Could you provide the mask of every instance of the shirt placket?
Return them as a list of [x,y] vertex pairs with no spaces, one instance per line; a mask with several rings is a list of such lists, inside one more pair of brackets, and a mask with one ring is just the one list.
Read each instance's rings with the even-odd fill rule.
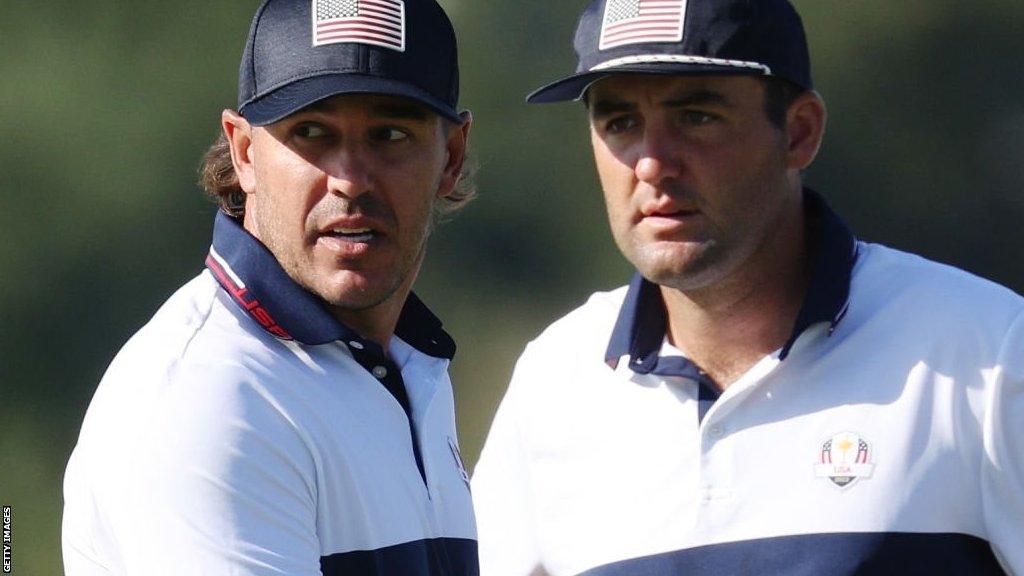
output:
[[396,364],[385,356],[380,346],[375,343],[357,340],[348,342],[349,348],[355,360],[365,369],[391,394],[401,407],[405,414],[414,456],[428,499],[432,498],[427,480],[418,431],[415,425],[407,390],[401,371]]

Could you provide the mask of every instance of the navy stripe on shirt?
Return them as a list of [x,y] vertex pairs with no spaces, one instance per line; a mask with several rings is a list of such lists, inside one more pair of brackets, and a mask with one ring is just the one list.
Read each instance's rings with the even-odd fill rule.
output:
[[322,576],[479,576],[477,541],[457,538],[438,538],[410,542],[374,550],[355,551],[335,554],[320,558]]
[[970,535],[951,533],[841,533],[798,535],[716,544],[621,561],[583,572],[580,576],[675,576],[689,574],[743,576],[769,576],[774,575],[797,576],[881,576],[885,575],[916,576],[995,576],[1004,574],[987,541]]

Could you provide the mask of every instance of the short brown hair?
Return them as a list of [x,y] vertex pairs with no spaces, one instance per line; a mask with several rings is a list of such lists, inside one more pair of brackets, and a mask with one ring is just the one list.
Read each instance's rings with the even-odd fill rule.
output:
[[764,111],[769,121],[778,129],[785,129],[786,123],[786,116],[789,108],[798,97],[804,93],[804,89],[791,82],[778,77],[768,76],[761,78],[764,89]]
[[[218,203],[220,209],[231,216],[239,218],[244,215],[245,193],[241,188],[232,162],[230,144],[222,132],[203,156],[199,182],[209,197]],[[464,165],[455,188],[447,197],[441,199],[435,206],[435,217],[439,218],[455,212],[477,196],[477,190],[474,180],[475,166],[471,159],[467,159]],[[456,125],[452,123],[448,129],[456,129]]]

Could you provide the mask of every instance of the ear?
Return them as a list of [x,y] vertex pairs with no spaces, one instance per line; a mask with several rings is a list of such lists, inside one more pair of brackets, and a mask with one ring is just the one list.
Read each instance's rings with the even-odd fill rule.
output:
[[813,91],[807,91],[796,98],[787,111],[786,122],[786,132],[788,143],[788,168],[796,170],[804,170],[814,161],[822,141],[827,120],[827,113],[824,103],[818,94]]
[[232,162],[241,189],[247,194],[252,194],[255,190],[255,178],[252,155],[253,149],[252,143],[253,129],[246,119],[233,110],[227,109],[222,112],[222,129],[230,146]]
[[467,110],[460,113],[461,123],[448,128],[446,139],[447,159],[437,193],[437,198],[443,198],[448,196],[452,193],[459,181],[465,163],[469,136],[472,123],[472,113]]

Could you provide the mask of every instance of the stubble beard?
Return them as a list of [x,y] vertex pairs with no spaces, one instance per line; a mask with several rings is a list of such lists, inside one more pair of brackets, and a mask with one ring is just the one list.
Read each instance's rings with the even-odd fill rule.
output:
[[395,267],[395,274],[387,278],[389,282],[380,291],[373,285],[369,289],[353,288],[346,290],[344,295],[334,296],[329,288],[322,290],[308,286],[303,287],[317,296],[332,308],[343,311],[356,312],[373,309],[383,304],[393,297],[418,268],[418,264],[422,259],[425,246],[425,241],[416,257],[410,262],[406,261],[397,263]]
[[684,292],[703,289],[720,280],[725,274],[726,263],[723,257],[723,252],[717,240],[709,239],[697,245],[660,249],[656,247],[639,245],[635,246],[631,262],[646,279],[656,284]]
[[[338,271],[332,271],[324,281],[329,285],[320,287],[314,286],[312,282],[296,281],[302,286],[325,302],[330,307],[340,311],[357,312],[373,309],[390,300],[410,280],[410,276],[416,276],[424,258],[428,239],[432,230],[429,220],[422,234],[417,250],[408,257],[400,257],[391,267],[393,274],[385,276],[385,282],[372,285],[365,288],[357,287],[350,287],[342,290],[343,294],[336,294],[330,278]],[[294,271],[289,271],[289,275],[294,279],[300,276],[299,272],[300,266],[296,265]],[[315,264],[311,260],[306,268],[313,271],[314,280],[317,275]]]

